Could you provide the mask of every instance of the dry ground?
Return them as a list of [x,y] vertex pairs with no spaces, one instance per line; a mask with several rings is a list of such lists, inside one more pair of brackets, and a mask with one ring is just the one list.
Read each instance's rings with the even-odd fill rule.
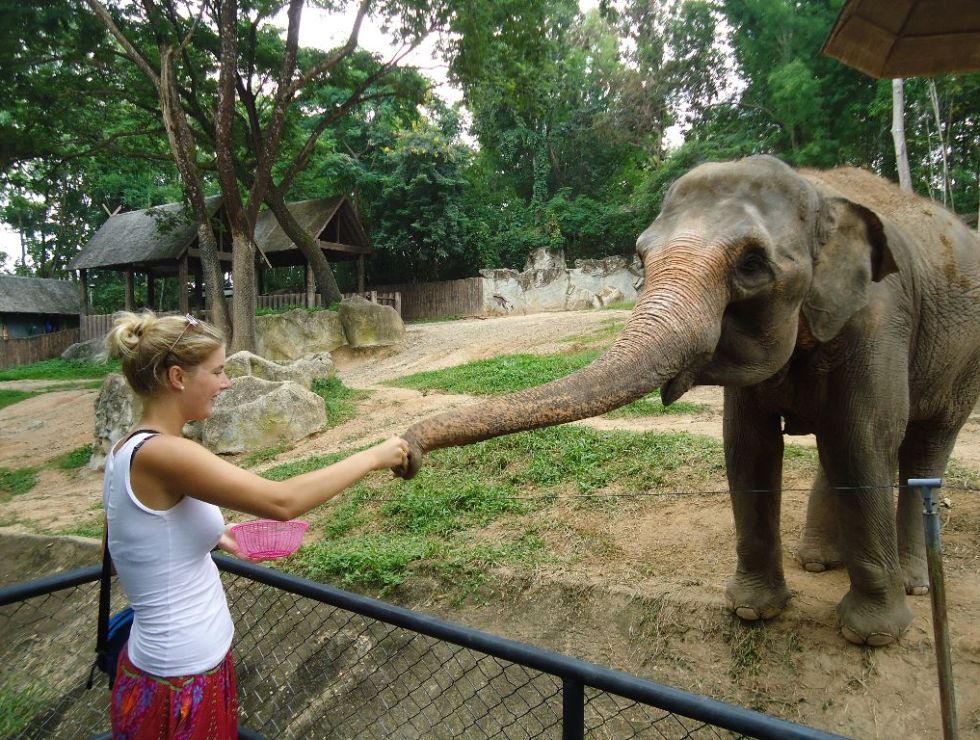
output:
[[[497,588],[489,601],[463,602],[445,597],[443,584],[420,569],[396,596],[402,603],[477,627],[828,730],[864,738],[941,738],[929,598],[911,599],[915,620],[900,644],[876,651],[846,645],[835,627],[834,606],[848,588],[844,571],[804,574],[791,554],[802,525],[808,480],[786,480],[783,511],[785,566],[795,600],[781,617],[762,626],[746,626],[724,613],[722,591],[734,567],[733,525],[726,496],[713,493],[724,481],[705,482],[706,494],[650,498],[608,507],[567,507],[541,513],[540,531],[558,555],[555,566],[494,572]],[[575,345],[566,338],[588,336],[626,318],[626,312],[580,312],[410,325],[402,348],[334,355],[344,385],[373,391],[352,421],[305,440],[277,458],[277,463],[314,454],[347,450],[401,430],[420,417],[473,401],[470,397],[390,388],[379,384],[387,379],[505,353],[561,351]],[[951,505],[943,514],[947,593],[962,737],[980,736],[980,494],[952,486],[944,490]],[[57,391],[0,410],[0,467],[35,466],[92,440],[94,391]],[[98,524],[100,476],[87,470],[72,475],[45,469],[35,490],[0,503],[0,525],[5,530],[60,533]],[[721,398],[718,389],[695,389],[684,398],[707,407],[696,415],[624,420],[597,419],[579,422],[602,428],[681,430],[720,438]],[[980,415],[962,430],[953,459],[966,470],[980,470]],[[812,445],[807,437],[792,441]]]

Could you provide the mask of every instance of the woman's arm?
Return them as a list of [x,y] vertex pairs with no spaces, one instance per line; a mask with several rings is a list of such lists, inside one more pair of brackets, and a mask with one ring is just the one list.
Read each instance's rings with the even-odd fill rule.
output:
[[407,443],[399,437],[393,437],[375,446],[352,455],[327,467],[278,482],[268,480],[218,457],[199,444],[180,437],[162,435],[147,441],[134,461],[132,474],[134,493],[141,482],[141,488],[163,490],[175,503],[183,496],[189,496],[223,507],[261,517],[285,521],[299,516],[324,503],[372,471],[404,465],[408,449]]

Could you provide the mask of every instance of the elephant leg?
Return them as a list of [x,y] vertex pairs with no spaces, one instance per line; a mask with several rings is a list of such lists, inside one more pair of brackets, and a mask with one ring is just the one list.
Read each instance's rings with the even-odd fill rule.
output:
[[884,428],[880,423],[862,423],[852,418],[849,429],[821,440],[821,460],[837,499],[841,549],[850,580],[850,589],[837,607],[843,636],[852,643],[880,646],[895,642],[911,621],[912,616],[906,600],[904,577],[899,563],[891,482],[898,445],[890,446],[887,434],[875,432]]
[[840,566],[843,561],[838,540],[839,530],[836,498],[830,487],[822,467],[820,467],[810,493],[805,526],[797,550],[797,558],[806,571],[813,572],[820,572]]
[[737,568],[725,591],[728,607],[740,618],[748,620],[769,619],[782,612],[791,597],[783,573],[779,522],[783,444],[779,416],[764,415],[751,404],[743,392],[725,388],[724,436],[727,470],[736,531]]
[[922,504],[919,491],[907,488],[907,481],[912,478],[939,478],[943,476],[959,430],[972,409],[972,404],[961,414],[962,418],[946,423],[934,423],[914,422],[909,425],[899,453],[899,481],[900,485],[896,523],[899,559],[904,577],[906,593],[916,595],[928,594],[929,586],[925,552]]

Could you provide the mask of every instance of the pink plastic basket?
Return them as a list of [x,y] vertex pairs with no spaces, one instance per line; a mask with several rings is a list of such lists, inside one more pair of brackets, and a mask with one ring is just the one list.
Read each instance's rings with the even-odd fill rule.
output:
[[301,543],[305,532],[309,526],[307,522],[300,520],[292,520],[284,522],[264,519],[232,525],[232,532],[243,555],[253,560],[270,560],[285,557],[295,552]]

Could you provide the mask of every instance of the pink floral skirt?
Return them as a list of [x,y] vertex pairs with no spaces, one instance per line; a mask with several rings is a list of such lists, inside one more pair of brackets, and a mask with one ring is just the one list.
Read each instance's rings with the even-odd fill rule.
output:
[[185,676],[159,677],[145,673],[131,664],[125,646],[120,652],[112,695],[111,710],[112,737],[116,740],[234,740],[237,736],[237,684],[231,650],[218,666],[204,673]]

